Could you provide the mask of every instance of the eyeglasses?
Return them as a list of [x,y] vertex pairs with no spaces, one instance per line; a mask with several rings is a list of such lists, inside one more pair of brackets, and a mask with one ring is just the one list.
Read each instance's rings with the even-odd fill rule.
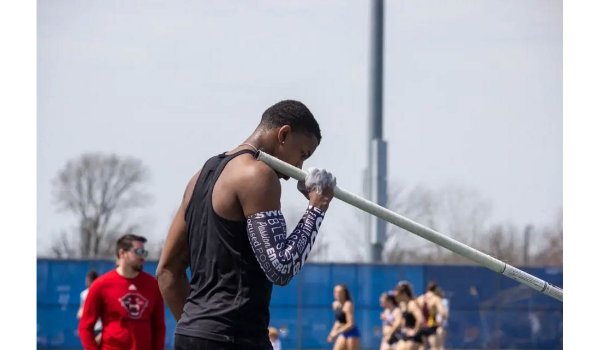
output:
[[143,248],[135,248],[137,249],[132,249],[129,251],[133,251],[137,256],[145,258],[147,257],[149,252]]

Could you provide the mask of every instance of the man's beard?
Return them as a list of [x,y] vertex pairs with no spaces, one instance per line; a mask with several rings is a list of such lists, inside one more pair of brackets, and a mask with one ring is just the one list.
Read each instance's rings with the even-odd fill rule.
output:
[[136,264],[132,265],[132,269],[137,272],[142,272],[143,270],[143,263],[141,264]]

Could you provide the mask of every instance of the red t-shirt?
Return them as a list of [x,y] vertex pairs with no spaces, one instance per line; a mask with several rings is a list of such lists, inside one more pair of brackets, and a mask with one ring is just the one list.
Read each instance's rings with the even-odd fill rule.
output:
[[[118,274],[114,269],[95,280],[90,287],[78,328],[80,337],[85,350],[94,350],[98,349],[109,350],[164,350],[165,343],[164,303],[155,277],[141,271],[137,277],[129,279]],[[94,325],[99,317],[103,325],[101,342],[98,346],[94,339]]]

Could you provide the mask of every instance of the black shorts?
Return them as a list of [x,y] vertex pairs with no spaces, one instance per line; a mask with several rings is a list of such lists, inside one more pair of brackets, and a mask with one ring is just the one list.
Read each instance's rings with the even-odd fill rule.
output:
[[420,332],[423,336],[427,337],[431,335],[435,334],[438,327],[439,326],[432,326],[434,327],[430,327],[422,328]]
[[405,334],[403,334],[401,339],[404,341],[412,341],[416,343],[423,343],[423,340],[422,335],[420,332],[413,336],[409,336]]
[[174,341],[174,350],[238,350],[242,349],[255,350],[272,350],[271,346],[267,347],[250,347],[245,345],[242,347],[238,344],[221,342],[194,337],[187,336],[179,334],[175,334]]
[[402,335],[402,334],[397,332],[395,333],[394,333],[389,337],[387,341],[388,345],[393,345],[399,341],[401,339]]

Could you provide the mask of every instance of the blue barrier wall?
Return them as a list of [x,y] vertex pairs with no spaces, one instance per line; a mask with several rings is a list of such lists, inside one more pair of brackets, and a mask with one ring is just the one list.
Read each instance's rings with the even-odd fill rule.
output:
[[[348,284],[355,306],[356,320],[362,334],[361,343],[363,349],[378,349],[381,335],[379,296],[382,292],[393,288],[399,280],[411,281],[416,294],[423,293],[428,280],[435,280],[443,288],[450,303],[450,315],[446,345],[447,349],[483,349],[487,348],[540,349],[562,349],[562,303],[482,267],[467,266],[328,264],[307,264],[300,273],[285,287],[274,287],[271,305],[271,324],[282,331],[282,344],[284,349],[332,349],[331,345],[325,341],[334,319],[331,309],[334,285],[340,283]],[[50,260],[40,259],[37,263],[37,339],[38,349],[81,349],[76,331],[77,325],[76,313],[79,306],[79,293],[85,288],[84,283],[86,272],[92,268],[102,274],[115,267],[113,261],[61,260]],[[524,270],[557,286],[562,286],[562,268],[533,268]],[[167,349],[172,347],[175,322],[167,309]],[[154,274],[157,262],[147,262],[144,270]]]

